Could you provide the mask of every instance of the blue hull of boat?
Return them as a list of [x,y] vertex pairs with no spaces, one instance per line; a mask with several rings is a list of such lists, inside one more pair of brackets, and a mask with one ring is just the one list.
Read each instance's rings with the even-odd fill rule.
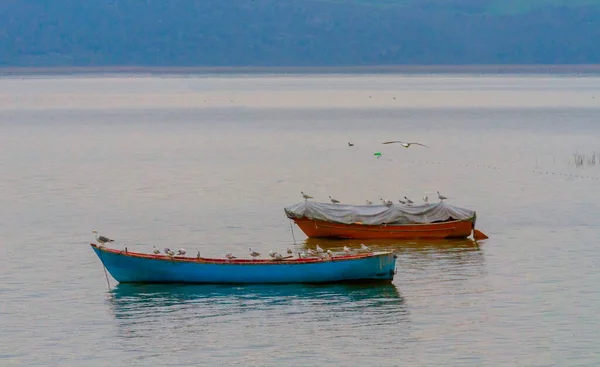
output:
[[245,261],[241,262],[218,260],[213,261],[190,258],[181,259],[162,256],[151,256],[91,246],[114,279],[121,283],[281,283],[319,283],[361,281],[392,281],[395,273],[395,256],[392,252],[376,253],[371,255],[359,257],[341,257],[330,260],[308,261],[285,261],[281,262],[267,261]]

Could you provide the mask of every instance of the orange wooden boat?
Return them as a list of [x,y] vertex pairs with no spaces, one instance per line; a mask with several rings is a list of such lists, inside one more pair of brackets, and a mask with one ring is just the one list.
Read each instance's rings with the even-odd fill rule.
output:
[[471,235],[474,227],[475,217],[471,220],[458,220],[436,223],[427,224],[381,225],[367,225],[359,223],[350,224],[336,223],[329,222],[304,218],[291,218],[308,237],[321,237],[353,239],[436,239],[465,238]]
[[465,238],[471,235],[475,229],[476,215],[475,211],[456,207],[441,202],[434,204],[407,207],[398,205],[358,206],[308,202],[285,208],[286,216],[294,221],[309,238],[377,239],[442,239]]

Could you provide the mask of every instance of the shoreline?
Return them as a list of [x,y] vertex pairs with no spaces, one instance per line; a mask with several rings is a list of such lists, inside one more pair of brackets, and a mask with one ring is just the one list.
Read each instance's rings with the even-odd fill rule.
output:
[[113,66],[91,67],[0,67],[0,77],[7,76],[27,76],[46,75],[50,76],[73,75],[121,75],[125,74],[136,75],[223,75],[238,75],[251,74],[260,75],[269,74],[273,75],[322,74],[412,74],[416,75],[425,74],[536,74],[544,75],[553,74],[586,74],[591,75],[600,74],[600,64],[583,64],[579,65],[406,65],[384,66],[329,66],[293,67],[289,66],[233,67],[226,66],[212,67],[188,67],[172,66],[164,67],[142,66]]

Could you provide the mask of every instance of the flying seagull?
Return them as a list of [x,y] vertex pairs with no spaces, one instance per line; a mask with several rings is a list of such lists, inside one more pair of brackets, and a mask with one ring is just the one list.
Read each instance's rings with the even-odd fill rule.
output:
[[410,145],[419,145],[425,147],[430,148],[429,146],[416,142],[411,142],[393,141],[387,141],[382,143],[382,144],[386,144],[399,143],[404,147],[408,149]]
[[301,193],[304,199],[307,200],[313,198],[313,197],[306,194],[301,191]]
[[330,196],[329,197],[332,203],[337,204],[341,203],[340,202],[340,201],[335,199]]
[[348,142],[348,146],[354,146],[354,144],[350,142]]
[[442,195],[441,195],[439,191],[437,191],[438,197],[440,200],[441,201],[445,200],[446,199],[448,198],[446,197]]
[[111,239],[100,235],[98,235],[98,231],[94,229],[94,230],[91,232],[95,234],[95,237],[98,242],[103,245],[108,242],[113,242],[115,241]]

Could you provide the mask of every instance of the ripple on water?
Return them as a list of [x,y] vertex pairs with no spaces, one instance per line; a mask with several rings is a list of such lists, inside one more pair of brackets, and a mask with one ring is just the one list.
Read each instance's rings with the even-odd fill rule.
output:
[[[307,336],[316,335],[326,336],[330,350],[344,350],[353,337],[348,329],[361,329],[361,340],[376,340],[379,327],[398,326],[407,323],[408,317],[402,296],[394,284],[317,286],[305,285],[247,286],[233,287],[210,285],[175,286],[171,285],[130,285],[120,284],[112,290],[107,302],[116,322],[117,333],[124,343],[136,348],[143,348],[142,339],[156,339],[158,335],[164,335],[163,347],[178,353],[189,351],[190,346],[171,345],[168,339],[183,340],[185,336],[199,338],[204,351],[214,353],[211,358],[215,361],[232,355],[223,353],[223,335],[218,330],[221,326],[234,322],[239,323],[239,327],[231,330],[227,339],[227,353],[243,353],[244,357],[239,359],[251,363],[255,350],[262,350],[257,354],[281,353],[277,344],[294,344],[293,350],[283,352],[278,362],[291,361],[300,356],[316,356],[315,348],[304,349],[295,343],[311,343]],[[260,338],[248,337],[261,330]]]
[[[599,223],[596,179],[599,167],[577,168],[568,163],[574,152],[598,151],[600,106],[589,94],[600,95],[600,79],[563,76],[312,76],[212,78],[64,78],[0,79],[0,95],[18,95],[14,111],[0,111],[0,366],[165,366],[169,365],[312,366],[569,365],[598,366],[598,306]],[[295,252],[316,245],[339,252],[345,245],[358,249],[361,241],[307,240],[284,216],[283,207],[300,201],[301,189],[323,202],[330,196],[359,205],[367,200],[434,197],[439,189],[452,203],[478,210],[478,227],[491,237],[478,245],[472,241],[363,241],[374,249],[391,249],[397,254],[398,274],[389,286],[243,286],[117,286],[107,293],[104,272],[89,245],[92,228],[131,246],[140,251],[185,247],[190,254],[247,256],[248,246],[264,253],[293,246]],[[165,83],[178,90],[200,89],[213,108],[159,109],[182,97],[178,93],[164,94]],[[45,109],[37,103],[49,96],[84,97],[99,88],[106,93],[100,100],[88,100],[76,110]],[[428,144],[431,149],[409,149],[381,144],[393,131]],[[115,95],[122,104],[138,99],[140,90],[157,97],[151,109],[119,109],[111,101]],[[214,101],[229,101],[231,94],[256,108],[225,108]],[[278,106],[282,97],[289,108],[266,108]],[[384,159],[374,159],[373,151],[382,151]],[[326,90],[337,98],[321,98]],[[282,82],[288,95],[281,97]]]

